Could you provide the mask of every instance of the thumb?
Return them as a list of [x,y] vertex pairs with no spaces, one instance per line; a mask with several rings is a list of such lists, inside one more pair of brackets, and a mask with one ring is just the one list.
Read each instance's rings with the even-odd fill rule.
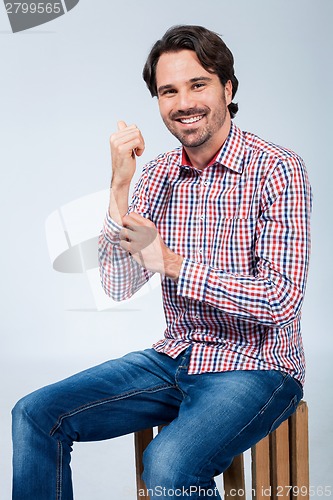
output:
[[127,124],[123,121],[121,120],[117,122],[118,129],[119,131],[123,130],[127,128]]

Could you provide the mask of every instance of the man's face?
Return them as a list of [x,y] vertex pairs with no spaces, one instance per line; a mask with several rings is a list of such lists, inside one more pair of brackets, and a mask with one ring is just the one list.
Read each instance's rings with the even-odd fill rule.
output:
[[198,148],[202,146],[210,146],[216,150],[223,143],[230,126],[230,115],[227,107],[231,101],[232,86],[230,81],[223,87],[217,75],[207,72],[200,63],[194,51],[182,50],[178,52],[165,53],[160,56],[156,69],[157,94],[161,116],[167,128],[186,148]]

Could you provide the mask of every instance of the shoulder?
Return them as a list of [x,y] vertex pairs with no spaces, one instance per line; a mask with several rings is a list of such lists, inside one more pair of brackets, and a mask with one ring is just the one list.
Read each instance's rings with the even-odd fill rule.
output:
[[286,165],[296,163],[300,164],[304,164],[303,159],[294,151],[288,148],[281,146],[270,141],[265,140],[254,134],[246,131],[242,133],[243,135],[245,143],[245,150],[259,157],[264,157],[269,160],[271,164],[281,163]]
[[147,180],[151,181],[153,180],[158,183],[162,183],[170,181],[178,177],[179,173],[179,168],[181,164],[182,158],[182,147],[178,147],[170,151],[160,154],[153,159],[146,163],[143,167],[141,177]]
[[181,162],[182,154],[182,147],[178,147],[170,151],[160,154],[145,164],[144,169],[151,172],[155,170],[163,169],[169,166],[174,166],[179,167]]
[[294,151],[286,147],[281,146],[273,142],[265,140],[255,134],[245,131],[242,134],[244,146],[244,168],[248,176],[257,180],[260,178],[260,183],[263,190],[282,192],[288,185],[293,186],[297,185],[309,192],[311,191],[306,166],[301,156]]

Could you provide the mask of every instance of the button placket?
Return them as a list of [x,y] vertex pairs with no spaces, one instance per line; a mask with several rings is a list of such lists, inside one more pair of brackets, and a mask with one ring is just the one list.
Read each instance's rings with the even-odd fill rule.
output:
[[204,250],[205,240],[205,227],[204,223],[206,216],[203,209],[203,205],[202,201],[205,200],[205,195],[206,187],[208,187],[210,183],[207,179],[205,169],[200,175],[200,180],[199,185],[200,189],[198,211],[197,219],[198,221],[198,230],[197,247],[197,251],[198,261],[201,262],[203,261]]

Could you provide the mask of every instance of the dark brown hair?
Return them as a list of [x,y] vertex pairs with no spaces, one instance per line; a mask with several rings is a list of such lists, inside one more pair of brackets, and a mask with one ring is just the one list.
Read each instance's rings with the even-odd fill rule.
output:
[[[232,99],[235,95],[238,87],[238,81],[234,73],[234,59],[231,52],[219,35],[201,26],[180,25],[169,28],[164,36],[154,44],[149,54],[143,70],[143,78],[152,96],[157,96],[156,79],[156,68],[159,58],[163,53],[170,52],[177,52],[183,50],[191,50],[195,52],[202,66],[209,72],[217,74],[223,86],[230,80],[232,84]],[[238,111],[238,104],[231,102],[228,107],[232,119]]]

